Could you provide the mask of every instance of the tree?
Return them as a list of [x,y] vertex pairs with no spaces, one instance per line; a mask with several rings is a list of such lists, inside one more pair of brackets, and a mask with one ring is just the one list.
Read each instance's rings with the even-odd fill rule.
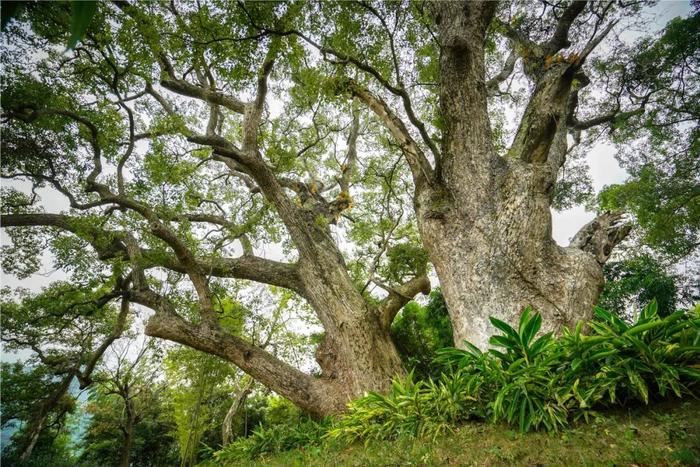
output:
[[111,358],[105,360],[96,379],[99,385],[99,391],[117,401],[111,408],[118,407],[118,428],[121,441],[117,456],[113,460],[121,467],[127,467],[131,465],[136,428],[145,418],[154,405],[160,398],[160,393],[164,388],[164,384],[157,384],[156,377],[159,369],[157,349],[152,339],[145,340],[139,344],[136,339],[130,338],[119,342],[111,348]]
[[447,310],[444,299],[439,289],[430,293],[429,303],[424,307],[415,302],[411,302],[404,306],[392,324],[392,338],[406,367],[414,372],[419,379],[426,379],[432,377],[439,377],[439,366],[435,365],[436,350],[452,346],[452,331]]
[[[616,64],[600,47],[623,17],[633,17],[644,6],[637,2],[544,2],[536,9],[528,2],[445,2],[375,3],[359,2],[100,4],[80,46],[63,56],[54,45],[65,43],[69,15],[65,4],[32,5],[5,30],[11,45],[2,52],[8,67],[3,92],[3,175],[58,191],[72,206],[66,213],[43,213],[33,200],[14,196],[2,221],[18,244],[10,263],[36,254],[39,240],[72,235],[100,261],[123,264],[132,276],[128,299],[154,310],[145,332],[222,357],[311,413],[323,415],[343,410],[347,401],[369,390],[387,390],[392,377],[405,371],[389,333],[395,314],[418,293],[430,291],[425,258],[435,267],[449,311],[456,344],[468,340],[484,347],[492,331],[489,314],[513,323],[524,305],[536,306],[554,332],[589,316],[603,286],[603,264],[630,229],[621,212],[602,212],[563,249],[552,240],[550,205],[577,184],[560,176],[570,150],[588,147],[580,134],[662,107],[655,94],[664,82],[649,82],[641,95],[629,85],[625,66],[612,66],[608,81],[588,69],[596,60]],[[306,300],[325,330],[316,353],[322,376],[309,375],[221,327],[215,304],[231,280],[249,280],[287,289]],[[164,274],[197,293],[197,316],[185,318],[162,280]],[[266,260],[260,252],[263,245],[278,244],[285,261]],[[515,105],[522,118],[511,129],[503,109]],[[509,87],[514,81],[522,84],[522,105]],[[597,96],[608,90],[616,94],[615,106]],[[669,56],[671,69],[686,58]],[[685,87],[698,85],[692,76]]]
[[[178,447],[174,436],[175,424],[166,396],[166,391],[162,381],[151,381],[146,391],[135,395],[134,405],[142,408],[138,422],[134,425],[129,457],[131,465],[155,467],[176,465],[178,460]],[[90,389],[89,397],[85,405],[85,412],[89,417],[89,423],[79,444],[81,449],[77,465],[93,466],[98,465],[120,465],[120,456],[123,451],[124,439],[125,404],[122,398],[112,393],[103,385],[97,385]]]
[[215,431],[218,445],[220,429],[229,402],[228,398],[235,375],[235,368],[224,360],[186,347],[170,350],[166,359],[166,375],[168,379],[168,396],[176,424],[181,467],[188,467],[196,464],[203,437],[207,431]]
[[[8,363],[2,362],[2,430],[13,430],[9,443],[2,446],[2,464],[11,465],[73,465],[70,447],[67,442],[67,420],[76,407],[75,398],[66,390],[50,408],[46,407],[47,394],[52,395],[57,393],[63,382],[54,375],[49,368],[43,365],[32,367],[21,362]],[[39,431],[29,422],[36,419],[37,407],[41,407],[45,418]],[[29,440],[31,440],[32,455],[31,462],[27,462],[25,455]]]
[[26,461],[31,455],[34,447],[47,426],[62,425],[64,417],[75,407],[74,397],[68,393],[72,383],[76,380],[81,390],[92,385],[92,373],[108,348],[125,331],[129,313],[129,301],[122,300],[119,312],[109,303],[119,297],[124,283],[118,279],[111,290],[108,284],[96,282],[80,285],[57,282],[36,295],[20,289],[18,299],[11,296],[8,290],[4,288],[1,306],[3,318],[3,331],[1,337],[5,350],[31,352],[31,356],[22,363],[6,367],[12,376],[3,388],[3,393],[12,402],[5,405],[10,411],[3,410],[4,420],[20,420],[26,424],[14,437],[13,442],[19,445],[19,461]]

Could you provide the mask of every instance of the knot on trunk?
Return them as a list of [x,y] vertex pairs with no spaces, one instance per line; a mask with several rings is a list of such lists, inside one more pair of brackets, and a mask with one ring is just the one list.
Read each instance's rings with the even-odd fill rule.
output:
[[614,212],[606,212],[584,226],[573,238],[570,245],[571,247],[580,249],[593,255],[601,266],[607,261],[614,247],[623,240],[629,233],[632,227],[624,213],[620,211]]
[[332,339],[326,334],[317,347],[315,353],[315,358],[321,369],[324,377],[331,379],[335,379],[337,376],[337,355],[335,350],[335,346]]

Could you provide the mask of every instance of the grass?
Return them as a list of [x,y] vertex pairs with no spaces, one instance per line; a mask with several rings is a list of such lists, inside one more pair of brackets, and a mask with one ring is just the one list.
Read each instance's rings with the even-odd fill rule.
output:
[[254,466],[429,466],[447,465],[451,466],[542,465],[700,465],[700,401],[696,400],[666,402],[647,407],[624,409],[606,413],[589,424],[580,424],[557,433],[535,432],[521,434],[506,426],[481,423],[472,423],[456,428],[453,433],[432,441],[428,439],[405,439],[340,447],[329,444],[305,450],[295,450],[264,458],[248,464]]

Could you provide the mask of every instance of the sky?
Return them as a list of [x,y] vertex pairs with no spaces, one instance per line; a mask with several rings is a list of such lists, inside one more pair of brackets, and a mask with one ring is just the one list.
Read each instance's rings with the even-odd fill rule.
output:
[[[615,147],[609,144],[601,143],[593,147],[587,158],[590,169],[593,187],[597,194],[604,186],[624,182],[628,175],[615,159]],[[553,212],[553,236],[557,243],[563,246],[568,245],[570,240],[582,226],[591,221],[596,215],[592,212],[588,212],[582,205],[560,212]],[[688,1],[661,1],[647,13],[654,18],[654,24],[656,28],[660,29],[670,20],[676,17],[687,16],[691,9]],[[642,31],[631,29],[621,34],[622,38],[632,41],[641,35],[646,35],[653,31],[648,30]]]

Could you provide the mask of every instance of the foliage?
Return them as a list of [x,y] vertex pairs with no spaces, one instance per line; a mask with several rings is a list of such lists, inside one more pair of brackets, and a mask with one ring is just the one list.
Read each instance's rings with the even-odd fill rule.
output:
[[42,431],[32,452],[32,456],[24,462],[20,461],[20,453],[16,448],[21,445],[13,443],[3,447],[2,456],[2,461],[3,465],[27,467],[72,467],[76,465],[75,448],[68,432],[62,425],[59,430],[54,429]]
[[401,310],[392,323],[391,334],[394,342],[405,366],[412,371],[420,379],[439,376],[440,368],[433,364],[433,360],[438,350],[453,344],[451,323],[444,298],[440,290],[437,289],[431,292],[427,306],[422,306],[415,302],[410,302]]
[[599,205],[602,210],[625,209],[633,214],[642,232],[644,243],[673,257],[682,257],[697,249],[700,237],[700,187],[698,159],[700,147],[698,124],[700,117],[700,80],[693,68],[700,58],[700,13],[696,12],[687,18],[676,18],[669,22],[658,38],[643,40],[632,49],[626,63],[599,65],[598,69],[606,78],[619,73],[618,84],[643,100],[642,111],[623,113],[612,123],[611,138],[619,149],[617,158],[632,177],[624,184],[609,186],[599,195]]
[[[14,363],[3,362],[1,368],[2,392],[2,428],[8,427],[30,419],[36,406],[45,397],[59,386],[62,382],[44,365],[33,365],[19,361]],[[72,411],[75,407],[74,398],[66,394],[55,407],[52,415],[59,418]]]
[[664,318],[658,315],[656,302],[651,302],[633,325],[626,324],[614,315],[600,308],[596,310],[597,319],[588,323],[592,331],[590,335],[583,334],[583,322],[557,340],[550,333],[536,337],[541,325],[541,316],[528,308],[524,309],[517,330],[493,317],[490,321],[501,333],[491,338],[490,343],[497,348],[484,352],[465,341],[466,351],[453,348],[440,350],[438,359],[446,368],[438,381],[414,381],[413,375],[393,383],[392,391],[386,395],[373,393],[350,404],[350,411],[329,431],[329,436],[347,441],[389,439],[405,435],[434,437],[448,431],[457,423],[473,418],[482,418],[516,426],[522,432],[540,428],[556,431],[576,420],[594,415],[593,409],[637,402],[647,403],[656,396],[696,394],[700,376],[697,366],[700,359],[700,317],[694,312],[678,311]]
[[[84,435],[80,442],[82,449],[77,464],[85,467],[99,465],[108,466],[116,464],[119,458],[123,435],[121,428],[122,424],[123,401],[104,390],[101,385],[90,392],[85,408],[89,421]],[[174,437],[175,425],[164,390],[156,383],[152,394],[156,396],[151,398],[134,430],[131,452],[132,465],[155,467],[176,465],[178,461],[178,447]]]
[[278,396],[257,397],[257,402],[263,405],[256,411],[253,407],[253,420],[257,417],[258,423],[256,428],[214,454],[212,463],[222,463],[226,465],[250,460],[262,455],[273,454],[301,446],[308,447],[321,444],[323,436],[330,426],[330,420],[315,421],[302,411],[285,399]]
[[232,384],[236,376],[236,369],[230,364],[217,357],[209,355],[190,348],[179,346],[170,350],[165,360],[165,372],[168,385],[167,391],[168,407],[175,421],[177,443],[178,441],[181,466],[195,465],[203,442],[215,447],[221,443],[221,426],[230,402],[229,397],[232,391]]
[[596,310],[597,319],[589,322],[591,334],[583,334],[583,322],[557,339],[550,333],[537,336],[542,323],[540,315],[529,308],[523,309],[517,329],[492,317],[492,323],[501,332],[490,339],[494,349],[484,352],[465,341],[466,350],[447,348],[437,352],[442,371],[438,379],[417,380],[412,372],[405,378],[395,380],[388,395],[373,393],[350,403],[348,413],[333,423],[304,421],[295,425],[282,424],[256,430],[251,437],[239,440],[215,455],[215,459],[223,464],[248,460],[257,456],[293,449],[328,449],[328,443],[339,442],[344,445],[361,440],[367,443],[416,437],[433,439],[454,431],[467,420],[481,420],[514,426],[521,432],[543,429],[550,431],[566,430],[574,421],[598,419],[599,411],[671,396],[697,395],[700,382],[700,309],[676,312],[666,317],[659,316],[656,303],[652,301],[642,312],[634,324],[626,324],[614,315],[600,308]]
[[677,286],[675,277],[666,272],[662,265],[651,256],[642,254],[637,256],[619,261],[610,261],[605,265],[604,270],[606,281],[605,287],[599,299],[598,304],[601,308],[614,312],[623,317],[629,314],[628,306],[632,305],[639,309],[643,308],[655,299],[658,305],[658,314],[664,317],[676,311],[677,295]]
[[453,432],[434,440],[408,437],[389,440],[369,441],[363,444],[350,445],[325,443],[319,446],[292,450],[240,463],[249,466],[290,466],[323,467],[328,465],[362,467],[367,466],[408,465],[435,466],[447,465],[500,466],[525,465],[652,465],[695,466],[700,462],[700,404],[695,399],[682,402],[676,401],[642,408],[634,407],[604,413],[589,425],[566,428],[556,435],[545,432],[518,433],[502,424],[471,423],[455,428]]
[[214,454],[215,464],[232,465],[267,454],[273,454],[297,448],[301,446],[308,447],[320,444],[323,436],[326,432],[329,425],[328,420],[320,423],[307,419],[299,423],[273,425],[267,428],[261,427],[255,429],[249,437],[240,439]]

